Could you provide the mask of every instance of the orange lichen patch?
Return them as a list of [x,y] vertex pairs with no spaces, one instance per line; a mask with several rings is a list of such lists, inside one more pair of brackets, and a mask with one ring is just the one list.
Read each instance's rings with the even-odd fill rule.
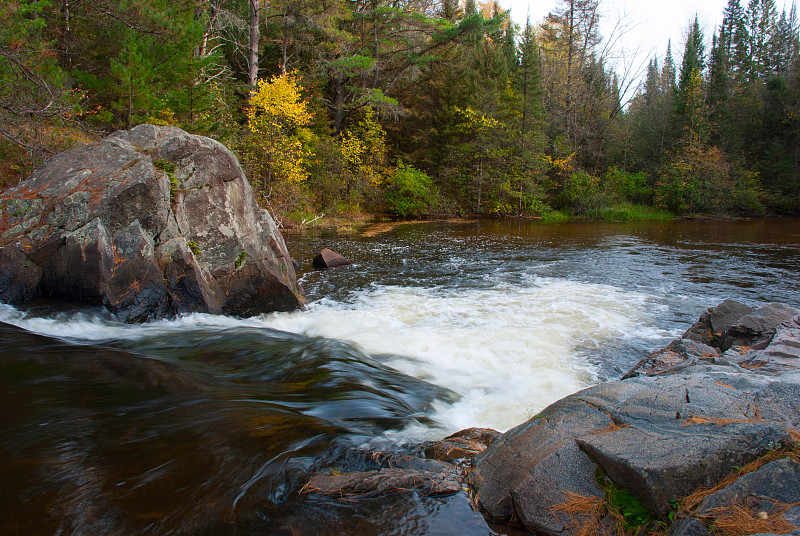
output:
[[598,429],[594,431],[590,432],[590,435],[596,436],[611,433],[623,428],[630,427],[630,424],[620,424],[613,422],[604,428]]
[[119,297],[119,298],[123,298],[128,295],[132,292],[138,293],[140,290],[140,282],[137,280],[130,284],[125,290]]
[[733,390],[737,390],[735,388],[723,382],[717,380],[715,383],[723,387],[728,388]]
[[769,363],[765,361],[761,361],[759,362],[742,364],[741,367],[746,369],[751,370],[757,369],[762,367],[768,364]]
[[744,419],[731,419],[713,418],[709,418],[701,416],[691,416],[682,422],[681,426],[689,426],[697,424],[704,424],[709,423],[717,425],[733,424],[738,423],[744,423],[753,422],[752,420]]
[[567,515],[570,520],[569,528],[573,530],[576,536],[592,536],[600,534],[601,522],[605,512],[604,502],[602,497],[587,497],[570,492],[564,492],[566,501],[550,508],[553,513],[562,513]]
[[796,527],[784,519],[783,515],[791,508],[800,505],[800,503],[790,504],[778,503],[776,509],[769,513],[750,507],[742,503],[738,503],[734,500],[732,504],[726,507],[720,507],[709,510],[709,517],[713,519],[714,532],[726,536],[745,536],[751,534],[769,533],[774,534],[790,534]]

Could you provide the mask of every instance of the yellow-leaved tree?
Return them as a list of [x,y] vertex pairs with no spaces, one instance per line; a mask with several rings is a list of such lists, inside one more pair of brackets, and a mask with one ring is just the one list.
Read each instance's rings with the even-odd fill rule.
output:
[[376,117],[374,110],[366,108],[359,119],[341,135],[339,142],[339,149],[343,164],[343,176],[345,191],[345,199],[349,202],[357,204],[375,196],[386,171],[386,155],[387,151],[385,139],[386,134]]
[[246,110],[250,132],[248,152],[252,173],[251,182],[262,198],[266,198],[277,182],[282,182],[292,186],[308,178],[307,164],[313,153],[314,134],[306,127],[312,121],[312,114],[301,95],[302,87],[298,81],[296,73],[291,72],[258,81],[258,89],[249,100],[249,106]]

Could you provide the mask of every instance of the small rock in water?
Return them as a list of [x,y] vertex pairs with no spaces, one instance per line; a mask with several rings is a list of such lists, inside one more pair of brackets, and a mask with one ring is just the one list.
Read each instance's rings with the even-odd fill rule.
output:
[[383,468],[378,471],[356,472],[344,474],[328,474],[320,473],[314,474],[304,490],[309,493],[335,494],[342,497],[346,496],[363,498],[374,497],[395,493],[404,492],[416,489],[435,495],[446,495],[456,493],[461,490],[461,484],[453,472],[434,473],[426,471],[419,471],[391,468]]
[[338,267],[353,264],[349,260],[340,254],[332,250],[325,248],[313,259],[312,264],[315,269],[325,269]]
[[425,449],[425,454],[428,458],[440,460],[448,462],[453,462],[464,459],[470,459],[482,452],[497,439],[503,434],[492,429],[484,428],[470,428],[455,433],[442,440],[433,443]]

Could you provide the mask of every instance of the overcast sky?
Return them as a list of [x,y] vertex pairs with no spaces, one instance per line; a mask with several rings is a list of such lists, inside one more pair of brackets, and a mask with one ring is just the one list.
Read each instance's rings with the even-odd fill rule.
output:
[[[645,63],[655,54],[661,59],[671,38],[672,42],[673,59],[679,65],[683,50],[687,29],[697,14],[706,39],[708,51],[713,31],[721,22],[723,9],[727,4],[727,0],[601,0],[601,32],[606,39],[610,36],[615,25],[621,20],[628,29],[615,47],[618,53],[629,52],[626,56],[630,62],[630,53],[637,51],[639,55],[637,64]],[[513,19],[523,26],[529,8],[532,23],[537,24],[560,3],[555,0],[501,0],[501,5],[511,8]],[[775,2],[780,10],[783,3],[779,0]],[[618,66],[616,71],[620,72],[625,67]]]

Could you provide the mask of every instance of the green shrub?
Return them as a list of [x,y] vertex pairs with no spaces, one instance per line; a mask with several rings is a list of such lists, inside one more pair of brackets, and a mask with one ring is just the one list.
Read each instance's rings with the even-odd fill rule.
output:
[[646,174],[644,172],[632,173],[621,170],[615,167],[611,167],[605,174],[603,178],[604,187],[610,196],[614,197],[621,200],[626,200],[638,204],[648,204],[652,201],[653,191],[648,183]]
[[425,173],[408,164],[400,163],[388,178],[385,184],[385,200],[388,210],[392,213],[403,217],[424,215],[435,201],[436,197],[435,189],[431,180]]

